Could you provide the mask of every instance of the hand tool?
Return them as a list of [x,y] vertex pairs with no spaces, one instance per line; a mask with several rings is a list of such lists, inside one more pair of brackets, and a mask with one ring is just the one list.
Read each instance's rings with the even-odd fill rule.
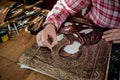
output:
[[19,2],[12,4],[8,7],[9,9],[8,14],[6,16],[5,21],[7,21],[7,18],[14,14],[17,10],[18,11],[17,9],[21,7],[22,5],[23,7],[23,4]]
[[20,28],[24,27],[24,25],[29,25],[29,23],[33,21],[35,19],[40,15],[43,14],[40,12],[42,11],[38,12],[34,15],[27,18],[28,19],[21,20],[17,22],[17,27]]
[[29,17],[31,17],[37,14],[40,14],[41,12],[41,10],[40,9],[36,9],[38,10],[28,11],[25,12],[26,14],[22,16],[16,18],[17,22],[18,21],[25,19]]
[[7,20],[8,26],[8,30],[9,32],[8,33],[10,38],[14,37],[14,32],[13,34],[12,29],[8,21]]
[[16,22],[13,22],[14,28],[16,31],[17,35],[20,35],[20,32],[19,34],[18,29],[15,23]]
[[26,10],[30,9],[35,6],[43,2],[43,0],[39,0],[39,1],[31,5],[25,7],[24,9]]
[[35,22],[33,21],[29,27],[28,26],[28,30],[32,33],[31,34],[35,35],[44,28],[43,27],[42,25],[46,18],[47,17],[43,15],[39,17]]
[[22,13],[23,15],[25,11],[29,11],[30,10],[35,6],[41,3],[42,2],[44,1],[39,0],[41,1],[36,2],[36,3],[29,6],[26,6],[26,7],[22,9],[18,9],[16,13],[15,13],[9,17],[7,17],[7,20],[10,20],[21,15]]

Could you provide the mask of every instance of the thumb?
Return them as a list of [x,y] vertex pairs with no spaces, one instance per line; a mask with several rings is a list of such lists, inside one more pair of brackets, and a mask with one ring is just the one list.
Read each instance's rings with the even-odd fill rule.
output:
[[51,46],[50,44],[47,40],[45,43],[45,46],[49,48],[50,50],[52,48],[52,44]]
[[57,43],[57,38],[56,33],[54,36],[53,34],[53,39],[51,44],[53,48],[58,42]]

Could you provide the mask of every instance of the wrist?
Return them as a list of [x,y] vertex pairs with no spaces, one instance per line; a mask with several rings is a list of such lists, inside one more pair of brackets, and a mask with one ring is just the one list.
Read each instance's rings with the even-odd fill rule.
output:
[[57,31],[57,29],[55,25],[51,23],[47,23],[49,24],[45,24],[44,27],[45,28],[49,28],[50,27],[56,31]]

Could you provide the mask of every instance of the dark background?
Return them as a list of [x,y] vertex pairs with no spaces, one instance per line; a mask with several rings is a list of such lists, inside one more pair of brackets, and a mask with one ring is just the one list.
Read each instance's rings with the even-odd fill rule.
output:
[[[43,8],[51,10],[54,5],[57,1],[58,0],[43,0],[43,3],[37,6],[43,7]],[[34,4],[36,2],[40,0],[10,0],[12,1],[24,3],[28,5]]]

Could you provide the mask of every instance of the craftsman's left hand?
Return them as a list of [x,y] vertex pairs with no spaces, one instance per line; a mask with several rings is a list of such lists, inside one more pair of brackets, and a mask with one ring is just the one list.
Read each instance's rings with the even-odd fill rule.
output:
[[113,29],[105,31],[102,37],[104,39],[106,40],[104,41],[109,41],[115,43],[120,43],[120,29]]

